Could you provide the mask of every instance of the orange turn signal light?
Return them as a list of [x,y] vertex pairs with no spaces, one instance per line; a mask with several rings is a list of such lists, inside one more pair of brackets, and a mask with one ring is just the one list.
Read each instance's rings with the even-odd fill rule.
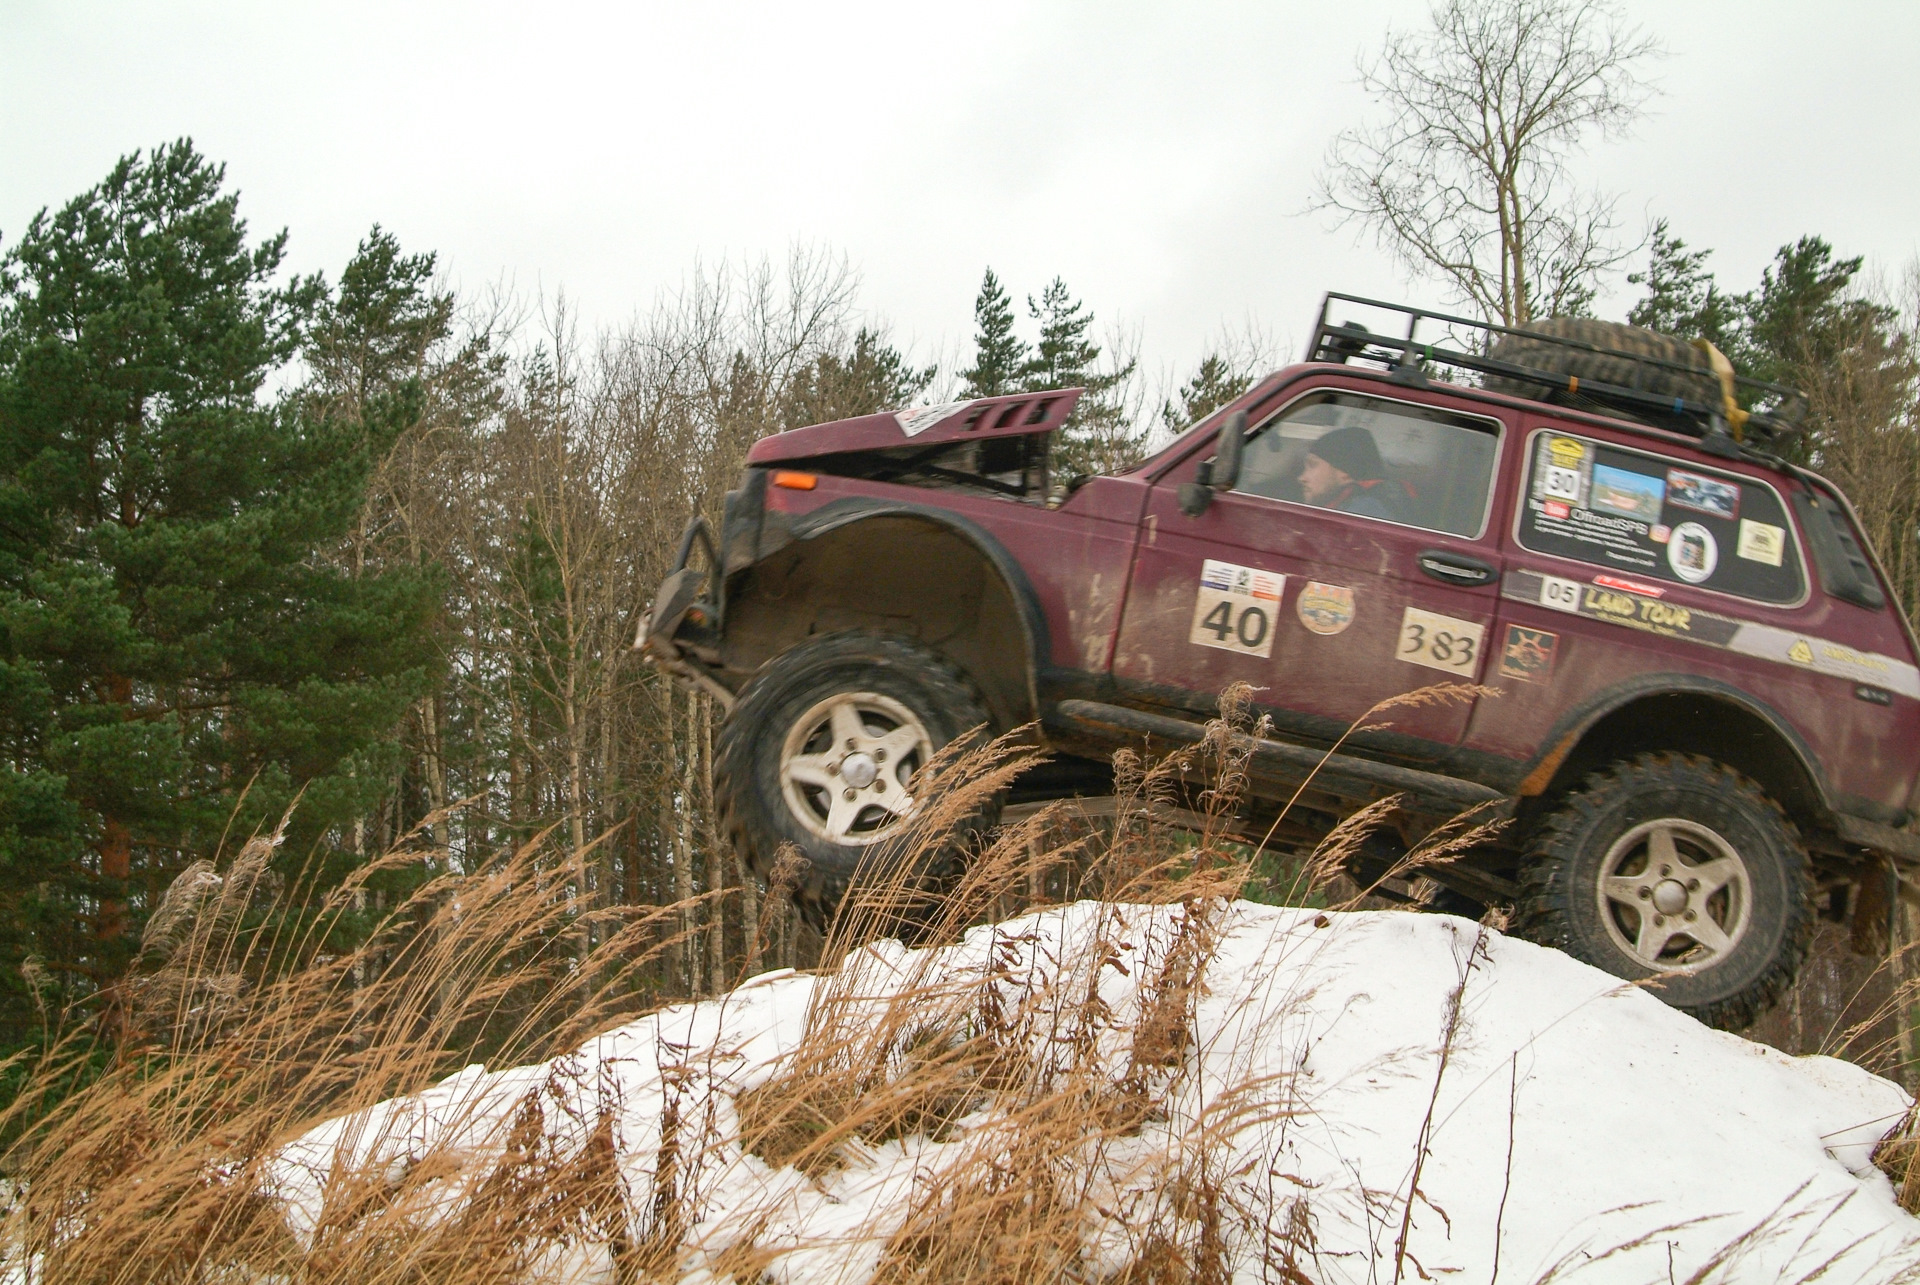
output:
[[797,490],[810,490],[815,489],[818,479],[816,475],[809,473],[786,471],[776,471],[772,477],[772,485]]

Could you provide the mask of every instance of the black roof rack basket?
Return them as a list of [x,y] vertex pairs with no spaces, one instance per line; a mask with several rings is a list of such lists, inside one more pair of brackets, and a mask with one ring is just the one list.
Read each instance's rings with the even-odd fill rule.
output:
[[[1499,391],[1566,406],[1609,413],[1703,439],[1703,445],[1727,455],[1739,452],[1735,440],[1774,450],[1802,429],[1808,403],[1804,394],[1785,386],[1735,376],[1735,399],[1748,413],[1744,426],[1730,434],[1723,397],[1690,399],[1647,386],[1674,385],[1673,371],[1697,387],[1713,378],[1703,368],[1523,328],[1512,328],[1406,305],[1331,292],[1324,297],[1306,360],[1374,363],[1405,379],[1420,381],[1438,368],[1477,373]],[[1603,382],[1495,356],[1502,335],[1524,339],[1524,345],[1506,345],[1525,354],[1543,345],[1604,355],[1609,372],[1624,372],[1629,382]],[[1329,320],[1336,304],[1384,312],[1405,320],[1405,335],[1385,333],[1351,320],[1335,323]],[[1433,323],[1426,339],[1419,334],[1422,322]]]

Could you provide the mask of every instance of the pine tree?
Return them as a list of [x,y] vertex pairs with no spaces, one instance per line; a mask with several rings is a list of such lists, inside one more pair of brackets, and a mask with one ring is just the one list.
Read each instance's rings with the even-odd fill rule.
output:
[[1628,282],[1646,286],[1646,294],[1627,314],[1631,324],[1687,339],[1704,338],[1729,354],[1739,345],[1742,298],[1721,291],[1706,264],[1711,250],[1688,250],[1684,241],[1671,235],[1666,219],[1655,223],[1649,267],[1645,272],[1628,274]]
[[1198,422],[1217,409],[1241,396],[1252,384],[1254,375],[1249,371],[1236,368],[1235,363],[1220,353],[1214,352],[1204,357],[1193,374],[1177,391],[1178,402],[1168,401],[1162,406],[1162,422],[1167,431],[1176,433]]
[[1744,373],[1791,385],[1805,382],[1807,372],[1830,364],[1840,351],[1858,342],[1864,333],[1886,329],[1896,321],[1893,309],[1847,295],[1864,262],[1860,256],[1835,261],[1831,245],[1818,236],[1804,236],[1778,250],[1774,263],[1765,270],[1758,290],[1743,299],[1746,322],[1743,346],[1735,361],[1744,358]]
[[792,428],[906,407],[927,388],[938,373],[938,366],[913,367],[902,353],[870,329],[859,328],[846,351],[822,353],[796,373],[782,401],[782,428]]
[[1118,394],[1137,367],[1137,359],[1130,358],[1115,369],[1099,369],[1103,349],[1088,337],[1095,318],[1056,275],[1037,300],[1028,297],[1029,313],[1039,324],[1039,342],[1022,372],[1022,390],[1039,391],[1078,386],[1087,390],[1056,441],[1057,468],[1071,475],[1119,471],[1136,463],[1144,452],[1145,434],[1134,426]]
[[1038,301],[1028,296],[1029,313],[1039,324],[1039,342],[1021,374],[1025,391],[1040,391],[1073,386],[1086,386],[1091,394],[1098,394],[1119,381],[1110,377],[1100,389],[1092,386],[1103,379],[1093,371],[1102,350],[1087,337],[1095,318],[1079,301],[1072,298],[1063,280],[1057,276],[1044,289]]
[[[392,763],[391,729],[427,679],[425,628],[434,607],[431,583],[405,571],[353,576],[334,557],[360,508],[370,464],[391,441],[393,416],[319,412],[299,396],[267,401],[263,390],[297,353],[316,314],[379,326],[349,295],[331,303],[319,278],[278,281],[285,232],[252,246],[223,173],[184,141],[122,159],[104,181],[53,214],[42,211],[0,263],[0,739],[6,744],[0,858],[6,860],[0,974],[12,978],[28,957],[63,999],[108,994],[132,957],[144,916],[179,869],[299,804],[288,849],[303,861],[380,794]],[[0,1012],[0,1038],[19,1039],[31,1021],[31,996],[15,989]]]
[[974,309],[976,325],[975,359],[972,367],[962,372],[964,397],[996,396],[1019,389],[1030,364],[1027,344],[1014,333],[1015,322],[1010,298],[992,270],[987,268]]

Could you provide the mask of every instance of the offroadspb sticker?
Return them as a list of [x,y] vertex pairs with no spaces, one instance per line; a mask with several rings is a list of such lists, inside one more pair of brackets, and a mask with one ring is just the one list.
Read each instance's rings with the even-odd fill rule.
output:
[[1339,635],[1351,625],[1355,614],[1355,592],[1349,587],[1310,581],[1304,585],[1296,602],[1296,612],[1301,622],[1310,632],[1325,636]]
[[1405,609],[1396,654],[1398,659],[1464,677],[1471,677],[1475,672],[1484,635],[1484,625],[1446,616],[1409,606]]
[[1270,657],[1285,575],[1209,559],[1204,562],[1189,638],[1190,643],[1266,658]]

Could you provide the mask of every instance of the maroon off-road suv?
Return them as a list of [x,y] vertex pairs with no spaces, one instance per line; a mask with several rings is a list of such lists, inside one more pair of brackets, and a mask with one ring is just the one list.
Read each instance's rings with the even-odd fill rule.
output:
[[[1502,841],[1427,874],[1443,910],[1511,906],[1520,930],[1625,978],[1661,975],[1663,998],[1715,1024],[1742,1027],[1792,982],[1818,914],[1853,918],[1857,942],[1877,939],[1920,844],[1913,821],[1920,756],[1920,680],[1914,635],[1838,489],[1778,456],[1805,402],[1788,390],[1736,379],[1717,352],[1621,325],[1560,319],[1519,332],[1349,296],[1328,295],[1306,361],[1275,373],[1126,474],[1062,480],[1049,476],[1049,445],[1075,406],[1076,389],[871,414],[758,441],[716,539],[696,520],[641,629],[640,644],[655,661],[728,705],[716,763],[727,832],[760,871],[790,842],[813,862],[803,895],[818,914],[835,904],[867,846],[887,838],[915,808],[913,771],[967,728],[1036,725],[1053,761],[1015,786],[1010,802],[1109,791],[1114,749],[1193,742],[1230,683],[1249,682],[1272,730],[1255,750],[1247,827],[1258,835],[1313,773],[1277,835],[1297,846],[1373,799],[1403,795],[1394,835],[1360,854],[1376,873],[1441,820],[1473,806],[1512,818]],[[1478,687],[1453,699],[1409,704],[1325,753],[1377,701],[1438,683]]]

